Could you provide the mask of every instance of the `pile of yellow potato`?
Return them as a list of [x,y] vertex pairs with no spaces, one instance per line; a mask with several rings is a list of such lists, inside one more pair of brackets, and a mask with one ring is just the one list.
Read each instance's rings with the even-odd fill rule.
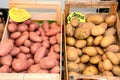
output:
[[79,74],[88,75],[94,75],[111,76],[120,76],[120,48],[117,44],[116,28],[115,27],[116,20],[117,20],[115,15],[105,15],[105,16],[98,14],[93,14],[95,15],[90,15],[86,17],[86,22],[84,23],[79,22],[78,19],[79,18],[73,18],[70,23],[66,25],[66,46],[67,62],[68,72],[69,76],[74,76]]

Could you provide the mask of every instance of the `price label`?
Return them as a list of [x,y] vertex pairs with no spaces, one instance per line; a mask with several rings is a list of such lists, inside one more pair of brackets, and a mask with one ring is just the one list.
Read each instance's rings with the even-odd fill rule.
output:
[[72,12],[72,14],[71,12],[67,18],[67,21],[69,24],[73,17],[74,18],[78,18],[78,21],[81,22],[86,22],[85,17],[82,13],[78,12]]
[[22,22],[30,18],[31,18],[31,17],[30,13],[25,10],[26,9],[18,8],[11,8],[9,11],[9,15],[12,20],[16,22]]

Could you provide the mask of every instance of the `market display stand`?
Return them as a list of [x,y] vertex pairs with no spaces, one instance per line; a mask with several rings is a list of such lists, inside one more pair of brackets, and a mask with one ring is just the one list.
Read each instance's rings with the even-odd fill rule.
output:
[[[67,20],[67,16],[69,15],[71,7],[72,8],[85,8],[83,9],[90,8],[109,8],[109,13],[98,13],[100,14],[104,14],[102,15],[109,14],[115,14],[117,17],[117,21],[115,26],[117,31],[118,43],[120,43],[119,41],[120,39],[120,29],[118,28],[120,28],[119,24],[120,26],[119,17],[117,11],[118,2],[117,2],[114,0],[101,1],[87,2],[79,0],[66,0],[65,3],[65,13],[64,11],[65,15],[65,22],[64,22],[66,26]],[[92,75],[94,76],[88,75],[89,76],[84,75],[81,75],[73,77],[71,76],[70,78],[68,75],[67,59],[66,44],[66,28],[64,28],[64,33],[65,41],[64,39],[65,43],[65,80],[79,80],[84,79],[88,79],[92,80],[90,79],[101,80],[120,80],[120,77],[115,77],[117,76],[113,77],[102,76],[96,75],[97,76]],[[87,14],[85,13],[85,15],[89,15]]]
[[[10,0],[9,5],[11,9],[11,7],[24,8],[28,9],[33,10],[33,12],[30,12],[32,17],[32,20],[38,21],[39,20],[52,20],[56,21],[60,26],[61,24],[61,4],[58,2],[51,2],[53,1],[46,2],[48,1],[44,2],[32,0]],[[49,74],[31,73],[27,74],[29,73],[0,73],[0,80],[61,80],[61,79],[61,69],[60,72],[59,74]],[[7,30],[8,20],[7,21],[4,32],[2,39],[2,41],[1,42],[8,38],[9,34]],[[40,9],[46,10],[51,9],[56,11],[54,13],[48,12],[39,12],[39,9]],[[62,55],[62,51],[60,53],[60,66],[61,68],[59,68],[62,69],[62,62],[61,63]],[[59,46],[61,46],[61,50],[62,48],[62,44]],[[36,11],[35,13],[34,11],[35,9]],[[9,20],[9,15],[8,18]],[[62,43],[62,41],[60,42]]]

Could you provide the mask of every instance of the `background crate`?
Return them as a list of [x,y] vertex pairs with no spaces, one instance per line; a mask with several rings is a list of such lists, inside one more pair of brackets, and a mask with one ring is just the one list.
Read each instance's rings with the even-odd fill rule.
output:
[[[36,21],[43,20],[49,20],[56,21],[61,27],[61,21],[62,23],[61,17],[62,13],[61,15],[61,4],[58,2],[47,1],[49,2],[45,1],[41,2],[42,1],[30,0],[10,0],[9,5],[11,9],[11,7],[24,8],[30,10],[31,16],[32,16],[32,20]],[[60,74],[42,74],[38,73],[34,74],[35,73],[28,73],[30,74],[26,73],[0,73],[0,80],[61,80],[62,64],[62,60],[61,62],[62,58],[62,32],[61,34],[60,38],[61,36],[60,52]],[[9,37],[9,32],[7,31],[8,19],[7,21],[3,35],[2,40],[3,41]],[[51,10],[51,9],[55,11],[56,12],[52,12],[46,11],[48,12],[44,12],[41,10]],[[61,28],[61,33],[62,31],[62,26]],[[9,20],[9,15],[8,18]]]
[[[87,8],[108,8],[109,10],[109,12],[107,13],[101,13],[97,12],[100,14],[106,15],[107,14],[113,14],[117,16],[117,21],[115,26],[117,31],[118,43],[119,44],[120,44],[119,39],[120,41],[120,31],[119,27],[120,29],[119,24],[120,26],[119,17],[117,11],[118,2],[115,1],[117,0],[108,0],[102,1],[104,0],[100,1],[95,1],[97,0],[89,2],[88,2],[80,0],[66,0],[65,5],[65,12],[64,10],[65,15],[64,20],[65,20],[64,22],[66,27],[67,19],[68,14],[69,15],[71,7],[72,8],[82,8],[86,9]],[[68,71],[67,62],[67,58],[66,43],[66,28],[65,26],[64,29],[64,33],[65,41],[64,39],[65,43],[65,80],[79,80],[84,79],[88,79],[92,80],[90,79],[99,80],[120,80],[120,77],[109,77],[105,76],[93,75],[94,76],[88,75],[84,75],[74,76],[69,79],[68,76]],[[85,13],[85,17],[87,15],[89,15]],[[95,12],[94,14],[96,14]]]

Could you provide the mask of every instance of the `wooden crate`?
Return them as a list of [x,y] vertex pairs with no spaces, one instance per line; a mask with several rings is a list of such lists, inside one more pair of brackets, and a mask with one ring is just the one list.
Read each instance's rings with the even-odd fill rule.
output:
[[[10,0],[9,4],[10,8],[12,7],[23,8],[33,10],[33,13],[32,11],[30,12],[32,17],[32,20],[38,21],[39,20],[51,20],[55,21],[61,26],[62,26],[61,24],[61,20],[62,22],[61,18],[62,14],[61,13],[61,6],[60,2],[48,1],[43,1],[45,2],[33,0]],[[32,73],[0,73],[0,80],[61,80],[62,70],[62,32],[60,37],[61,37],[60,51],[61,49],[60,54],[60,73],[58,74],[46,74],[34,73],[36,74]],[[9,37],[9,34],[7,30],[8,20],[7,21],[3,35],[2,40],[3,41]],[[51,13],[52,12],[44,12],[40,10],[42,9],[46,10],[50,9],[51,11],[51,9],[55,10],[55,11]],[[61,33],[62,31],[62,27],[61,28]],[[34,11],[35,9],[36,11],[36,12]],[[40,9],[39,11],[37,10]],[[40,11],[42,12],[39,12]],[[9,16],[8,17],[9,19]]]
[[[117,2],[114,0],[100,1],[88,2],[80,0],[66,0],[65,3],[65,8],[64,12],[65,14],[64,21],[65,19],[64,23],[65,23],[64,25],[66,26],[67,20],[67,16],[69,15],[71,7],[72,8],[85,8],[83,9],[90,8],[98,8],[96,9],[101,8],[109,8],[109,13],[93,13],[96,14],[104,14],[102,15],[111,14],[115,14],[117,17],[117,21],[115,27],[117,31],[118,43],[119,44],[120,44],[119,39],[120,41],[120,31],[119,27],[120,29],[119,24],[120,26],[119,17],[117,11],[118,2]],[[87,79],[92,80],[90,79],[95,80],[120,80],[120,77],[115,77],[117,76],[111,77],[96,75],[93,76],[89,75],[84,75],[80,74],[79,76],[73,76],[72,78],[72,75],[69,79],[68,75],[67,58],[66,43],[66,28],[65,26],[64,28],[64,36],[65,40],[64,38],[65,44],[65,80],[78,80]],[[87,14],[85,13],[86,16],[90,14]]]

